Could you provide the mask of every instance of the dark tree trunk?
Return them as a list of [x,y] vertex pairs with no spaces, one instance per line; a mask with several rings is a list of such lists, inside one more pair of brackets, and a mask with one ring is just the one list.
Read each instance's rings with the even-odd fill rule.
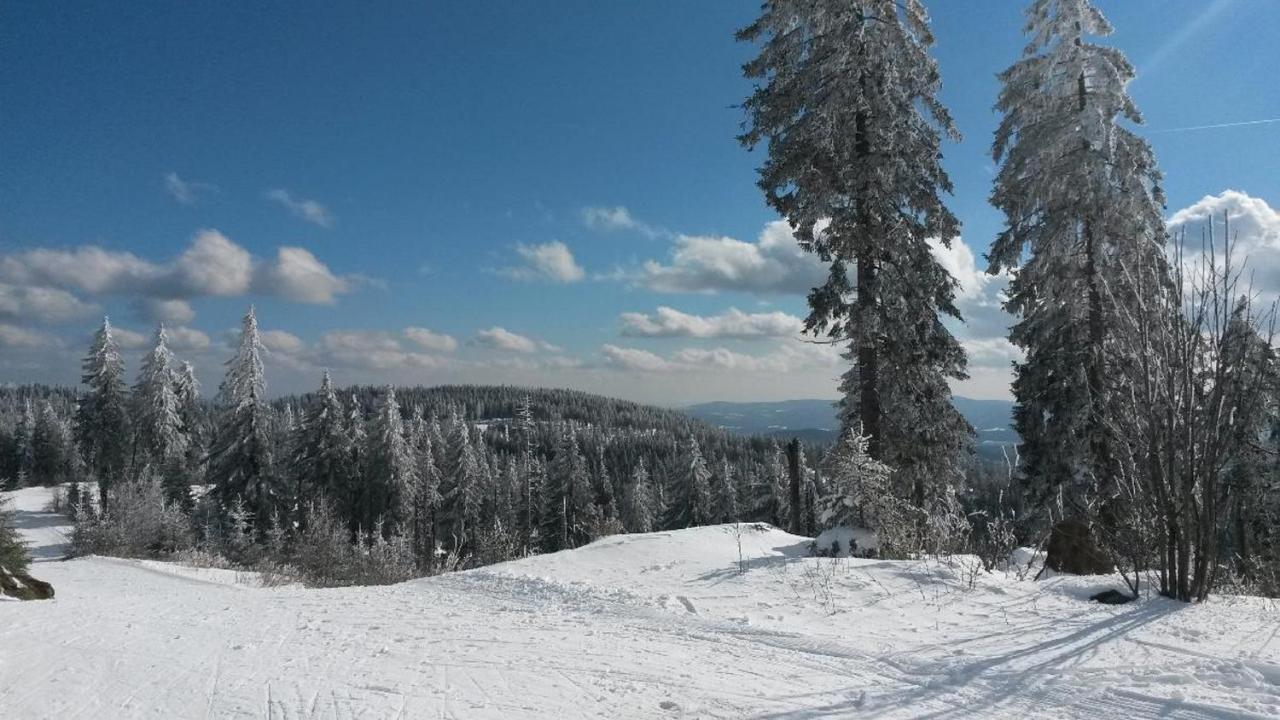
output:
[[802,534],[802,506],[800,482],[800,451],[801,447],[799,439],[793,439],[785,445],[789,468],[790,501],[789,526],[788,531],[794,534]]

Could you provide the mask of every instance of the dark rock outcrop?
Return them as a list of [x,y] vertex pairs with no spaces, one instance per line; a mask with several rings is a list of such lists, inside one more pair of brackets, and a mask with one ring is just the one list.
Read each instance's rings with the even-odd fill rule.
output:
[[48,583],[34,578],[25,572],[10,572],[6,567],[0,567],[0,595],[15,598],[21,600],[35,600],[50,599],[54,597],[54,588]]
[[1135,599],[1132,595],[1125,594],[1113,589],[1109,589],[1090,596],[1090,600],[1104,604],[1113,605],[1125,604],[1131,602]]

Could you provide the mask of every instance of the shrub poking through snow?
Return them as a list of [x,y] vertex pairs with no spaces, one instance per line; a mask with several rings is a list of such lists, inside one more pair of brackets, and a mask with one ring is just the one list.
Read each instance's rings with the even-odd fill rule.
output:
[[72,537],[72,551],[74,555],[103,554],[131,557],[153,557],[191,548],[195,539],[188,519],[177,506],[167,500],[161,480],[153,475],[146,478],[120,483],[114,487],[105,507],[98,514],[87,510],[87,504],[78,511]]

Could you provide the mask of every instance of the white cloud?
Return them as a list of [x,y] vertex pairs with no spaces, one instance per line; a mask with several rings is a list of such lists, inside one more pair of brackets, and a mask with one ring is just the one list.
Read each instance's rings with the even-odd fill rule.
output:
[[1007,280],[1006,276],[992,276],[978,266],[976,258],[971,248],[960,237],[952,240],[949,247],[934,239],[929,240],[930,249],[935,259],[957,282],[957,301],[962,304],[968,303],[989,304],[995,301],[994,295],[988,292],[988,288],[994,285],[1002,287]]
[[60,345],[57,339],[44,333],[8,324],[0,323],[0,348],[7,349],[22,349],[43,348]]
[[315,200],[295,197],[287,190],[278,188],[270,190],[265,193],[266,198],[279,204],[287,209],[297,217],[323,228],[331,228],[334,223],[334,218],[331,212],[323,205]]
[[558,352],[559,348],[548,343],[509,331],[501,327],[495,327],[478,332],[472,341],[474,345],[505,351],[529,354],[540,351]]
[[1230,234],[1239,241],[1238,249],[1245,253],[1262,248],[1280,248],[1280,212],[1272,208],[1266,201],[1235,190],[1227,190],[1216,196],[1206,196],[1190,206],[1176,212],[1167,222],[1171,233],[1187,232],[1189,249],[1198,247],[1202,230],[1207,231],[1211,225],[1216,236],[1220,242],[1226,231],[1223,220],[1224,214],[1229,220]]
[[66,322],[83,318],[96,314],[99,309],[95,304],[84,302],[69,292],[56,288],[24,286],[0,282],[0,317],[22,323],[32,323],[41,324]]
[[1010,362],[1022,360],[1024,355],[1021,349],[1004,337],[994,337],[990,338],[968,339],[961,343],[971,363],[982,366],[1008,366]]
[[[135,310],[148,319],[189,322],[195,314],[185,300],[208,296],[227,297],[243,295],[252,291],[305,303],[332,303],[336,295],[351,291],[355,278],[339,277],[304,248],[282,247],[273,261],[257,260],[245,249],[216,230],[200,230],[180,256],[167,263],[152,262],[131,253],[88,246],[67,250],[38,248],[0,256],[0,281],[8,285],[44,289],[43,299],[51,313],[55,299],[63,305],[63,312],[73,312],[76,300],[64,294],[74,292],[90,295],[121,295],[139,298]],[[49,292],[62,291],[64,296]]]
[[306,348],[306,343],[297,336],[285,331],[272,329],[260,331],[260,340],[269,352],[290,355],[296,355],[302,353]]
[[152,346],[152,338],[146,334],[121,327],[117,325],[113,325],[111,329],[113,337],[120,348],[124,350],[136,350]]
[[175,283],[174,295],[236,296],[246,293],[251,286],[253,273],[253,260],[248,251],[215,230],[202,230],[196,235],[188,249],[179,256],[169,277],[170,281]]
[[458,343],[454,338],[446,334],[439,334],[424,328],[410,327],[404,330],[404,336],[423,350],[433,352],[452,352],[457,349]]
[[1263,200],[1235,190],[1227,190],[1216,196],[1206,196],[1190,206],[1176,212],[1167,223],[1175,243],[1180,241],[1185,233],[1185,251],[1184,264],[1190,278],[1199,275],[1202,244],[1211,228],[1219,256],[1228,232],[1233,242],[1233,266],[1244,273],[1243,281],[1250,285],[1249,289],[1269,300],[1280,294],[1280,213]]
[[199,330],[183,326],[166,327],[170,346],[173,350],[181,352],[200,352],[210,348],[211,340],[207,334]]
[[606,207],[595,206],[583,208],[582,213],[583,222],[588,228],[604,231],[635,231],[649,238],[655,238],[669,234],[668,232],[635,219],[627,208],[622,206]]
[[733,307],[719,316],[701,316],[684,313],[669,307],[658,307],[654,315],[639,313],[625,313],[620,316],[621,334],[628,337],[750,338],[771,337],[792,337],[800,334],[803,326],[799,318],[780,311],[748,314]]
[[336,276],[308,250],[298,247],[280,247],[274,263],[264,265],[258,279],[258,289],[265,291],[270,290],[289,300],[312,304],[332,304],[338,295],[349,291],[351,284],[348,280]]
[[661,372],[675,369],[674,365],[654,353],[640,349],[621,347],[607,343],[600,350],[608,366],[626,371],[653,372]]
[[583,268],[577,263],[568,247],[561,241],[554,241],[539,245],[516,245],[516,253],[525,261],[523,266],[505,268],[499,272],[504,275],[519,280],[543,280],[560,283],[569,283],[581,280],[586,276]]
[[686,373],[711,372],[767,373],[772,374],[831,369],[841,365],[839,346],[795,341],[781,342],[768,352],[756,355],[737,352],[724,347],[706,348],[686,348],[676,351],[666,358],[646,350],[606,344],[600,349],[607,365],[617,369],[640,372],[682,372]]
[[768,223],[755,242],[746,242],[728,237],[678,235],[670,262],[666,264],[655,261],[645,262],[638,274],[630,275],[633,281],[652,290],[666,292],[704,292],[735,291],[765,294],[804,294],[824,281],[826,270],[816,255],[806,252],[799,246],[785,220]]
[[197,203],[200,194],[210,191],[215,191],[216,187],[207,183],[184,180],[175,172],[170,172],[164,176],[165,189],[175,200],[184,205],[193,205]]
[[137,315],[142,319],[157,322],[183,324],[192,322],[196,315],[189,302],[177,299],[141,298],[135,301],[134,307]]

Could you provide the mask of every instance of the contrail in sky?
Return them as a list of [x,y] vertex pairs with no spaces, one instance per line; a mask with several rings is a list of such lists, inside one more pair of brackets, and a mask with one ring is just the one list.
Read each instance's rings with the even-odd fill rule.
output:
[[1154,130],[1149,131],[1150,134],[1156,134],[1205,130],[1249,126],[1280,123],[1280,118],[1271,118],[1269,119],[1263,119],[1244,121],[1223,123],[1195,126]]

